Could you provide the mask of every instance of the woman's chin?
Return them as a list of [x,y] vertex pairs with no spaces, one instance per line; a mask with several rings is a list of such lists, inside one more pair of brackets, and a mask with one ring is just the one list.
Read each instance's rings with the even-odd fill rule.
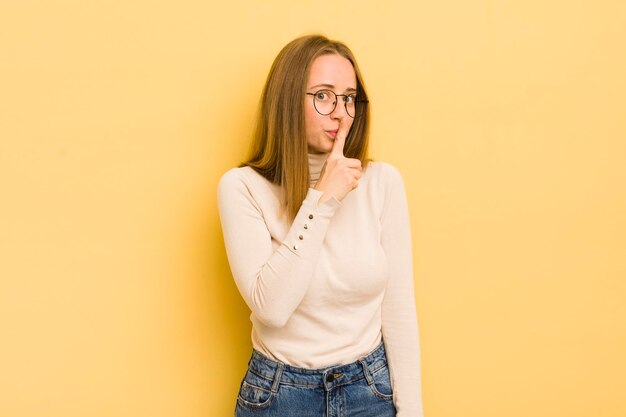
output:
[[308,148],[308,152],[313,154],[317,154],[328,153],[332,150],[333,145],[333,141],[327,140],[323,142],[324,143],[313,145],[315,146],[309,145]]

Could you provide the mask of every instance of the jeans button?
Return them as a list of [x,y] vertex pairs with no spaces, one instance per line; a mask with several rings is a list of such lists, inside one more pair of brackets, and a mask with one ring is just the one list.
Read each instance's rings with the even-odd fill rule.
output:
[[332,382],[337,379],[343,375],[342,373],[331,373],[333,374],[328,374],[326,377],[326,382]]

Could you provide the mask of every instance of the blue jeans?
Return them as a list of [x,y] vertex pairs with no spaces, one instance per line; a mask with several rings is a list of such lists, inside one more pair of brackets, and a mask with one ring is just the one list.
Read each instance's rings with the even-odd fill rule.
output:
[[272,360],[254,350],[239,391],[234,417],[395,417],[396,413],[384,345],[382,342],[374,351],[350,364],[333,366],[321,369],[308,369],[295,367]]

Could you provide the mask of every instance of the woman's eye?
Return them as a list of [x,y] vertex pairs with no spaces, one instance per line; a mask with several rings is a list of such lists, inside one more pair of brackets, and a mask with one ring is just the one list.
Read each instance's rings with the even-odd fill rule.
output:
[[354,95],[349,95],[344,98],[344,99],[347,104],[352,104],[356,102],[356,96]]
[[316,94],[316,98],[319,100],[327,100],[329,96],[327,92],[322,91],[317,93]]

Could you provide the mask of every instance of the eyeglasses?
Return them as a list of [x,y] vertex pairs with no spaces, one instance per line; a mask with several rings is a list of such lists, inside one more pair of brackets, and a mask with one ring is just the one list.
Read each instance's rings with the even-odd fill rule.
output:
[[353,118],[358,117],[362,115],[366,106],[367,106],[368,100],[359,100],[356,93],[348,94],[337,94],[330,90],[324,89],[326,90],[320,90],[314,93],[307,93],[305,94],[313,96],[313,104],[316,111],[322,115],[330,115],[336,108],[338,97],[343,97],[344,106],[348,115]]

